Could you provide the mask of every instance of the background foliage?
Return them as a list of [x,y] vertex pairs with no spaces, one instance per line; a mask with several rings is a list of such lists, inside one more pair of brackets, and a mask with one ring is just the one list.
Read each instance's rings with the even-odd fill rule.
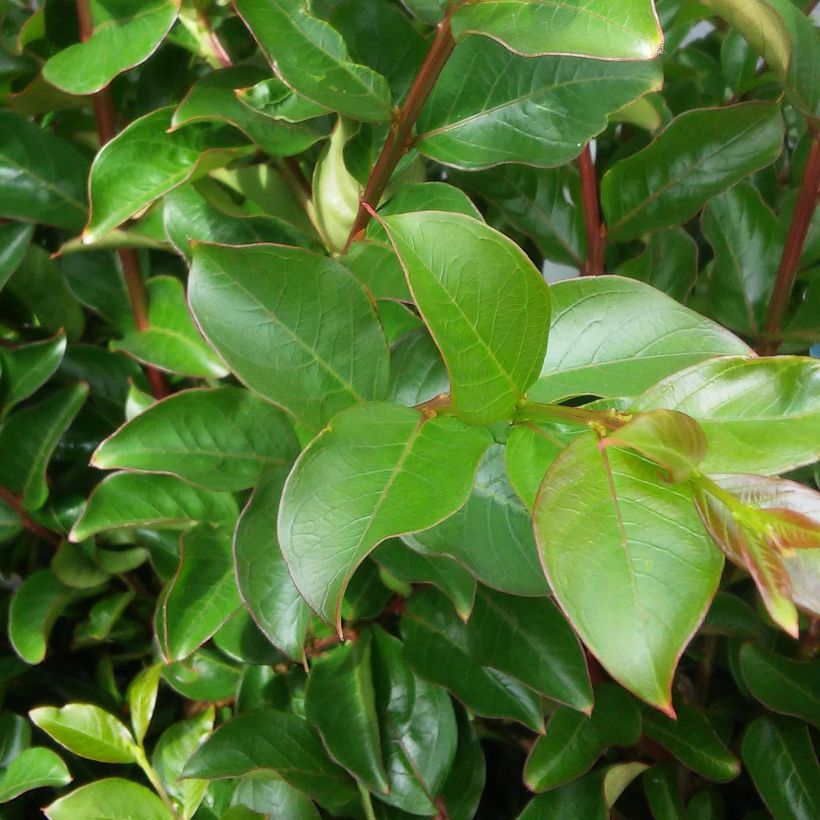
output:
[[820,818],[820,772],[814,747],[820,716],[817,616],[820,612],[820,364],[820,225],[815,211],[820,175],[818,36],[806,0],[234,0],[0,0],[0,569],[5,627],[0,669],[0,797],[4,817],[209,818],[646,818]]

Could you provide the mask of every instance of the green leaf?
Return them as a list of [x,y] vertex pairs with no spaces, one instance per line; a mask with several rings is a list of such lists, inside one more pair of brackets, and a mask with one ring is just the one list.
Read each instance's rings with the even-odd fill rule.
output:
[[149,304],[147,329],[126,334],[122,339],[109,343],[112,350],[121,350],[139,361],[179,375],[204,378],[222,378],[227,372],[221,361],[203,340],[190,315],[185,300],[184,290],[180,281],[171,276],[157,276],[148,281],[147,286]]
[[509,481],[521,501],[528,510],[532,510],[540,487],[548,468],[569,442],[561,439],[557,433],[545,426],[531,426],[515,425],[511,431],[504,450],[505,465]]
[[140,671],[131,682],[128,688],[127,695],[130,716],[135,738],[141,743],[144,738],[153,715],[162,668],[162,664],[153,664]]
[[108,580],[109,575],[99,567],[93,559],[93,545],[89,542],[82,544],[72,544],[64,541],[59,547],[51,562],[51,568],[59,580],[67,586],[78,589],[94,589]]
[[85,221],[87,210],[86,182],[88,171],[88,160],[70,144],[7,110],[1,110],[0,118],[0,217],[35,221],[70,230],[79,230]]
[[403,657],[401,642],[377,628],[374,635],[373,672],[377,712],[386,770],[390,784],[389,794],[379,796],[387,804],[413,814],[431,814],[438,810],[432,800],[440,793],[454,760],[457,748],[458,732],[454,711],[449,697],[444,690],[427,682],[415,675]]
[[89,611],[87,620],[79,624],[75,630],[73,648],[88,646],[107,639],[135,597],[135,592],[127,591],[107,596],[95,602]]
[[456,511],[467,498],[480,458],[490,439],[486,431],[466,425],[452,417],[426,417],[421,412],[384,402],[356,406],[340,413],[300,456],[285,486],[279,515],[278,532],[282,552],[294,582],[304,598],[324,619],[339,624],[342,599],[347,583],[358,565],[384,539],[431,527]]
[[127,527],[151,527],[178,530],[188,529],[198,522],[231,527],[237,516],[236,503],[231,495],[205,491],[186,484],[173,476],[131,474],[120,471],[105,478],[93,491],[83,512],[75,524],[69,536],[72,541],[79,542],[98,532]]
[[501,593],[479,586],[475,606],[467,626],[471,654],[483,664],[505,672],[517,678],[543,695],[580,711],[588,712],[592,705],[592,693],[585,659],[582,648],[568,623],[548,597],[527,599]]
[[458,726],[458,743],[454,760],[450,773],[441,790],[439,797],[447,812],[448,820],[474,820],[484,791],[486,776],[486,764],[482,747],[475,730],[469,721],[463,709],[456,709],[456,715]]
[[44,811],[49,820],[78,820],[92,817],[96,820],[122,820],[125,816],[132,820],[172,820],[172,815],[157,795],[145,787],[135,782],[119,778],[108,778],[95,781],[79,788],[46,807]]
[[101,444],[92,457],[92,465],[102,469],[122,468],[171,474],[198,486],[212,490],[235,491],[252,486],[265,471],[275,466],[292,463],[301,449],[289,422],[280,411],[248,391],[231,387],[183,391],[155,404],[129,422]]
[[536,168],[519,165],[505,165],[477,173],[453,175],[459,183],[481,195],[513,229],[530,237],[546,258],[581,269],[586,258],[586,240],[580,196],[579,173],[573,164],[552,169]]
[[659,231],[650,236],[645,249],[641,255],[629,260],[618,267],[615,273],[644,282],[664,292],[679,302],[685,302],[695,283],[698,273],[698,247],[689,234],[681,228],[671,228]]
[[23,529],[23,521],[19,513],[11,506],[4,499],[0,498],[0,544],[3,544],[16,538]]
[[276,520],[282,491],[288,470],[284,468],[275,468],[261,479],[238,522],[234,538],[234,559],[239,593],[257,625],[271,642],[293,659],[300,659],[310,617],[310,611],[294,585],[282,556],[276,536]]
[[584,818],[584,820],[606,820],[609,816],[603,790],[605,770],[599,769],[583,778],[536,797],[530,802],[522,813],[518,816],[517,820],[551,820],[559,818]]
[[645,797],[655,820],[687,820],[686,808],[681,797],[678,782],[679,767],[672,761],[648,769],[641,779]]
[[312,14],[307,6],[298,0],[236,0],[235,7],[280,78],[304,97],[354,119],[369,121],[388,121],[392,115],[389,87],[385,78],[371,69],[351,61],[343,38],[331,25]]
[[531,401],[550,402],[578,395],[595,395],[609,397],[639,394],[660,379],[689,365],[716,356],[736,354],[751,355],[752,351],[740,340],[727,331],[645,284],[617,277],[585,277],[558,283],[551,288],[554,311],[547,354],[539,379],[527,394]]
[[0,291],[14,273],[21,263],[29,246],[34,229],[32,224],[10,222],[0,225]]
[[248,88],[237,89],[235,93],[242,104],[274,120],[296,123],[316,118],[329,113],[328,109],[297,94],[277,77],[268,77]]
[[81,305],[68,287],[64,276],[47,251],[37,245],[30,245],[21,263],[7,284],[7,290],[20,300],[35,318],[34,323],[53,333],[64,331],[69,341],[75,341],[82,336],[85,321]]
[[[375,299],[411,303],[412,299],[400,263],[385,238],[385,241],[360,240],[353,243],[350,249],[343,259],[345,265],[368,289]],[[379,223],[371,221],[371,225]]]
[[234,698],[241,679],[241,669],[213,650],[201,649],[185,660],[171,664],[164,669],[163,678],[175,692],[190,700],[215,702],[227,698]]
[[328,750],[334,759],[375,792],[385,793],[390,789],[382,758],[382,752],[376,715],[371,660],[372,633],[366,631],[356,640],[336,649],[325,658],[316,660],[311,670],[305,695],[305,715],[316,726]]
[[386,389],[388,363],[386,342],[370,298],[360,283],[340,264],[301,249],[261,245],[238,248],[197,244],[189,282],[189,297],[193,313],[207,338],[236,374],[249,387],[284,408],[306,426],[317,431],[339,410],[361,401],[382,397]]
[[466,626],[459,618],[441,593],[430,589],[412,596],[401,622],[405,658],[421,676],[449,690],[472,712],[486,717],[516,720],[536,732],[543,731],[542,708],[538,694],[503,672],[481,663],[471,656],[470,637]]
[[347,801],[357,798],[357,791],[348,775],[328,758],[317,733],[305,719],[296,715],[266,708],[248,711],[227,722],[208,739],[189,761],[184,770],[184,776],[210,779],[241,776],[247,773],[267,769],[275,772],[291,785],[305,792],[325,806],[343,805]]
[[663,38],[652,0],[624,0],[616,4],[602,0],[484,0],[480,3],[466,4],[458,8],[452,18],[453,33],[457,41],[472,33],[484,34],[503,43],[514,52],[531,55],[546,54],[572,54],[616,60],[646,60],[656,55],[662,47]]
[[65,764],[57,754],[50,749],[34,747],[22,751],[5,769],[0,776],[0,803],[7,802],[30,790],[45,787],[61,787],[71,782],[72,778]]
[[[91,203],[91,215],[82,237],[85,244],[94,243],[159,198],[197,175],[201,175],[249,152],[235,130],[229,127],[197,124],[172,132],[168,131],[172,124],[172,108],[162,108],[151,112],[134,121],[103,147],[97,155],[91,168],[89,184]],[[146,155],[153,160],[149,163],[145,162]]]
[[639,412],[658,408],[672,409],[693,417],[704,430],[708,444],[708,452],[701,466],[703,472],[754,472],[774,474],[816,461],[820,456],[817,428],[820,423],[820,403],[816,400],[820,387],[820,363],[815,359],[792,356],[782,356],[775,358],[727,357],[701,362],[660,382],[638,398],[632,409]]
[[415,406],[447,392],[450,387],[446,369],[438,349],[426,329],[419,328],[406,334],[393,345],[391,355],[389,396],[394,402],[407,406]]
[[274,775],[253,773],[243,777],[238,783],[232,798],[234,805],[242,805],[265,816],[287,818],[291,820],[322,820],[315,805],[308,796]]
[[373,553],[373,558],[393,576],[408,583],[429,583],[441,590],[451,601],[462,620],[466,620],[469,616],[474,604],[476,589],[476,580],[462,564],[444,555],[421,555],[398,539],[390,539],[381,544]]
[[636,703],[623,689],[611,684],[602,684],[595,689],[595,705],[589,716],[563,705],[554,712],[542,737],[538,738],[527,759],[524,769],[524,781],[529,789],[536,792],[547,791],[574,780],[587,772],[601,755],[611,746],[631,746],[638,742],[641,734],[641,715]]
[[659,65],[652,62],[623,62],[597,61],[575,57],[524,57],[511,53],[501,45],[485,39],[474,37],[459,45],[445,67],[419,119],[418,149],[425,155],[441,163],[463,169],[475,170],[503,163],[518,162],[541,167],[562,165],[578,156],[584,144],[607,128],[609,116],[635,99],[660,88],[662,80]]
[[540,490],[534,513],[534,526],[542,561],[555,596],[583,641],[616,680],[644,700],[672,716],[671,682],[679,657],[703,619],[716,590],[723,564],[722,557],[704,532],[687,489],[657,482],[655,466],[634,455],[615,449],[600,451],[592,434],[577,438],[552,465]]
[[157,637],[161,650],[169,662],[186,658],[213,635],[240,605],[233,569],[230,538],[227,532],[200,526],[186,533],[180,541],[180,563],[176,574],[160,595],[156,617]]
[[46,469],[57,444],[81,408],[88,394],[88,385],[81,383],[61,389],[36,405],[19,409],[6,420],[0,430],[0,450],[4,455],[0,465],[0,484],[20,496],[23,507],[29,510],[35,510],[42,506],[48,497],[48,488],[46,480]]
[[685,704],[677,707],[677,719],[673,720],[650,709],[643,709],[643,731],[647,736],[667,749],[685,765],[707,779],[717,782],[727,782],[737,777],[741,772],[740,762],[725,746],[710,723],[705,713]]
[[174,723],[164,731],[157,742],[152,756],[151,763],[164,787],[170,795],[182,804],[185,817],[192,817],[204,796],[207,789],[207,781],[192,779],[180,779],[182,772],[188,761],[213,731],[214,717],[214,706],[208,706],[203,711],[191,718]]
[[287,156],[301,153],[326,136],[323,130],[312,124],[298,124],[271,117],[250,106],[243,104],[237,96],[236,90],[254,85],[267,75],[254,66],[236,66],[209,74],[196,82],[174,112],[172,123],[173,131],[190,123],[208,121],[225,122],[237,128],[270,156]]
[[29,716],[33,723],[58,743],[79,756],[106,763],[134,763],[137,757],[137,748],[131,735],[125,725],[110,713],[92,704],[72,703],[60,708],[47,706],[30,710]]
[[[536,377],[545,354],[550,313],[550,295],[546,284],[524,252],[510,240],[477,220],[463,215],[429,212],[386,216],[384,223],[406,273],[416,304],[441,351],[449,372],[454,407],[461,417],[478,424],[510,418],[517,402]],[[484,266],[481,278],[470,274],[473,259],[481,257]]]
[[120,0],[116,4],[97,2],[91,4],[94,27],[92,34],[86,41],[74,44],[60,51],[43,65],[43,78],[54,86],[74,95],[89,95],[101,90],[117,75],[144,62],[157,49],[176,19],[181,0]]
[[66,350],[65,333],[59,332],[51,338],[28,344],[0,348],[0,367],[2,391],[2,413],[6,414],[17,404],[30,396],[46,383],[58,368]]
[[807,726],[793,719],[760,717],[749,726],[742,741],[741,752],[742,759],[767,807],[773,816],[787,820],[810,820],[820,814],[820,769]]
[[15,651],[26,663],[35,664],[42,662],[46,653],[46,642],[52,627],[65,608],[79,596],[78,592],[62,584],[50,569],[43,569],[35,572],[27,577],[16,591],[11,600],[8,629],[9,639]]
[[711,200],[705,209],[701,221],[703,232],[713,249],[714,259],[709,267],[704,285],[706,301],[710,314],[727,326],[746,335],[757,336],[762,330],[769,301],[783,249],[785,231],[758,191],[751,184],[741,183]]
[[745,643],[740,652],[740,660],[743,677],[752,694],[770,710],[802,718],[820,728],[820,666],[813,661],[802,662],[783,657],[760,646]]
[[195,185],[183,185],[166,195],[163,200],[163,217],[165,230],[174,247],[190,262],[192,255],[191,243],[199,241],[209,241],[229,245],[240,245],[264,242],[303,246],[310,244],[306,236],[283,219],[267,215],[250,216],[224,212],[206,198]]
[[408,544],[422,553],[434,555],[448,555],[466,566],[482,583],[505,592],[528,596],[540,596],[548,593],[548,588],[537,557],[529,512],[520,503],[505,474],[504,447],[494,442],[482,457],[472,490],[465,505],[438,526],[404,539]]
[[707,200],[730,187],[751,172],[769,166],[781,154],[784,130],[779,106],[773,103],[755,101],[729,107],[688,111],[674,119],[651,145],[634,155],[615,163],[604,175],[601,185],[601,196],[609,238],[621,240],[633,239],[648,231],[684,223],[698,212]]
[[636,416],[624,426],[612,432],[600,441],[600,446],[615,446],[633,450],[664,468],[669,480],[675,483],[684,482],[697,472],[697,465],[706,457],[707,443],[703,430],[692,418],[676,411],[666,410],[653,410]]

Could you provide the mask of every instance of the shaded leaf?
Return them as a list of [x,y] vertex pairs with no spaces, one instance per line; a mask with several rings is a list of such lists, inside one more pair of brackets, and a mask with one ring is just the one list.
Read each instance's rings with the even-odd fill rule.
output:
[[698,249],[696,243],[686,231],[680,228],[671,228],[658,231],[650,236],[645,250],[641,255],[629,260],[618,267],[615,273],[644,282],[664,292],[680,302],[684,302],[695,284],[698,273]]
[[66,339],[64,333],[60,332],[45,340],[17,346],[0,348],[0,367],[2,391],[2,414],[8,413],[13,406],[27,398],[48,381],[60,365],[66,349]]

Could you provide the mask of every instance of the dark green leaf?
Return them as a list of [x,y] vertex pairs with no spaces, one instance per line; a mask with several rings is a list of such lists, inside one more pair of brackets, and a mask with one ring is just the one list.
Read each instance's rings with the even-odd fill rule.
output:
[[698,248],[693,239],[682,228],[671,228],[652,233],[642,254],[622,264],[615,272],[619,275],[628,277],[642,281],[664,292],[680,302],[685,302],[695,283],[698,273]]
[[613,239],[633,239],[648,231],[683,223],[696,214],[708,199],[725,190],[748,174],[772,163],[782,153],[783,125],[779,105],[755,101],[730,107],[689,111],[676,118],[648,148],[618,162],[604,175],[601,186],[601,196],[609,236]]
[[266,773],[258,774],[253,773],[243,777],[238,783],[232,799],[235,805],[245,806],[266,816],[291,820],[320,820],[320,816],[315,806],[308,796],[277,777]]
[[23,260],[29,245],[34,229],[31,224],[10,222],[0,225],[0,291]]
[[201,649],[185,660],[168,665],[163,671],[163,678],[177,693],[190,700],[212,702],[234,697],[241,678],[241,670],[235,665],[229,662],[221,655],[209,649]]
[[2,414],[8,413],[14,405],[29,397],[47,381],[58,368],[66,351],[66,339],[64,333],[59,332],[54,336],[43,341],[12,347],[0,347],[0,373],[2,373]]
[[458,726],[458,743],[454,761],[449,775],[440,792],[440,799],[446,809],[449,820],[474,820],[484,790],[486,775],[486,765],[483,750],[475,730],[469,721],[463,709],[456,709],[456,715]]
[[415,406],[447,392],[450,387],[446,369],[438,349],[426,329],[419,328],[406,334],[393,345],[391,352],[391,369],[389,395],[394,402],[407,406]]
[[603,792],[603,783],[605,770],[600,769],[583,778],[560,788],[535,797],[516,820],[557,820],[561,818],[584,818],[584,820],[606,820],[609,815]]

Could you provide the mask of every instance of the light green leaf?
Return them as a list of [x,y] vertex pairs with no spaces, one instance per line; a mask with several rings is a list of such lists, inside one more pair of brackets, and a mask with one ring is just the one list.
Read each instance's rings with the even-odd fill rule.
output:
[[344,805],[347,801],[358,798],[358,793],[349,776],[328,757],[317,733],[305,719],[296,715],[266,708],[250,710],[227,722],[210,737],[189,761],[184,770],[184,776],[209,779],[241,776],[248,773],[267,769],[277,773],[292,786],[304,791],[325,806]]
[[453,35],[459,40],[472,33],[484,34],[503,43],[513,51],[523,54],[572,54],[616,60],[646,60],[656,55],[662,47],[663,38],[652,0],[621,0],[616,4],[603,0],[484,0],[480,3],[462,4],[452,17]]
[[558,283],[551,288],[554,309],[549,346],[540,377],[527,395],[531,401],[550,402],[578,395],[595,395],[607,397],[637,395],[662,378],[694,363],[717,356],[736,354],[752,356],[752,351],[734,335],[645,284],[623,278],[607,277],[585,277]]
[[774,103],[753,101],[725,108],[692,110],[678,116],[647,148],[614,164],[604,175],[601,185],[601,197],[609,237],[620,240],[633,239],[648,231],[684,223],[697,213],[707,200],[730,187],[751,172],[770,165],[781,154],[784,131],[780,107]]
[[757,699],[771,710],[801,718],[820,728],[820,665],[811,661],[801,662],[784,657],[755,644],[745,644],[740,651],[741,670],[746,684]]
[[458,47],[446,65],[419,119],[418,149],[425,155],[446,165],[472,170],[513,162],[542,167],[562,165],[578,156],[585,144],[608,126],[608,117],[633,100],[660,88],[662,80],[659,65],[653,62],[622,62],[598,61],[574,57],[524,57],[511,53],[501,45],[482,38],[472,37]]
[[433,555],[448,555],[463,564],[483,583],[501,591],[523,596],[539,596],[547,594],[548,588],[538,561],[529,512],[519,501],[505,473],[503,446],[493,442],[481,460],[473,488],[464,506],[437,527],[405,538],[406,542],[422,553]]
[[540,490],[534,513],[534,526],[542,561],[555,596],[583,641],[616,680],[650,704],[672,716],[671,681],[680,655],[700,624],[716,591],[724,560],[703,530],[688,490],[658,482],[655,466],[632,454],[614,449],[599,451],[594,436],[587,434],[575,440],[552,465]]
[[168,473],[203,488],[213,490],[236,491],[253,486],[264,472],[276,465],[291,464],[301,450],[288,419],[273,406],[248,391],[232,387],[183,391],[153,405],[128,423],[101,444],[92,457],[92,465],[102,469],[122,468],[150,472]]
[[374,792],[385,793],[390,789],[384,766],[376,713],[371,662],[372,632],[365,632],[356,640],[336,649],[325,658],[316,660],[311,670],[305,695],[305,712],[308,719],[315,725],[332,757]]
[[467,628],[450,606],[442,594],[432,590],[425,590],[411,598],[401,622],[405,658],[421,676],[447,689],[472,712],[486,717],[516,720],[536,732],[543,731],[542,707],[538,694],[506,673],[481,663],[471,655]]
[[42,341],[11,347],[0,348],[0,372],[2,376],[0,397],[2,397],[2,415],[8,413],[13,406],[27,398],[48,381],[60,365],[66,350],[66,338],[64,333],[59,332],[52,337]]
[[457,510],[467,498],[480,457],[490,441],[488,433],[480,428],[470,427],[452,417],[426,418],[421,412],[383,402],[355,406],[335,416],[331,423],[301,455],[286,483],[279,514],[278,533],[282,552],[294,582],[305,600],[325,619],[339,624],[342,598],[349,579],[362,560],[384,539],[421,530],[436,524]]
[[631,746],[638,742],[641,734],[641,715],[636,703],[623,689],[612,684],[604,684],[595,688],[595,707],[588,716],[569,707],[559,707],[553,714],[542,737],[538,738],[527,759],[524,769],[524,783],[534,792],[547,791],[574,780],[587,772],[601,755],[611,746]]
[[28,576],[12,597],[9,613],[9,639],[15,651],[27,664],[38,664],[44,659],[46,652],[46,641],[53,625],[63,611],[80,593],[62,584],[50,569],[42,569]]
[[537,494],[548,468],[569,442],[560,438],[557,432],[546,426],[531,426],[515,425],[511,431],[504,450],[506,472],[510,483],[521,501],[528,510],[533,510]]
[[[91,217],[83,233],[83,243],[94,243],[159,198],[195,176],[203,174],[249,152],[241,137],[230,127],[197,124],[169,133],[172,122],[172,108],[160,108],[137,119],[104,146],[97,155],[91,168],[89,184],[91,203]],[[149,163],[144,160],[149,154],[153,160]]]
[[[535,379],[545,355],[550,313],[550,297],[547,285],[528,257],[510,239],[475,219],[463,215],[434,212],[420,212],[385,217],[384,224],[404,268],[415,302],[442,352],[450,377],[453,405],[461,417],[478,424],[509,418],[518,400]],[[483,269],[481,277],[473,276],[474,259],[481,258]]]
[[74,44],[61,50],[43,65],[43,77],[54,86],[74,95],[88,95],[101,90],[117,75],[145,61],[157,49],[176,19],[181,0],[120,0],[116,3],[94,0],[90,5],[94,26],[91,36],[84,42]]
[[198,522],[231,527],[238,513],[233,497],[225,493],[208,492],[189,485],[172,476],[134,474],[119,472],[106,477],[93,491],[83,512],[75,524],[69,536],[72,541],[79,542],[99,532],[120,528],[151,527],[178,530],[189,529]]
[[266,72],[253,66],[245,65],[232,67],[209,74],[196,82],[174,112],[172,124],[174,130],[191,123],[208,121],[225,122],[237,128],[264,151],[272,156],[287,156],[301,153],[325,136],[325,129],[321,129],[312,124],[295,124],[282,119],[275,119],[243,103],[238,99],[236,90],[254,85],[266,76]]
[[289,468],[281,467],[269,471],[259,482],[237,525],[234,540],[234,560],[239,593],[257,625],[272,643],[293,659],[300,660],[310,618],[310,610],[294,585],[282,556],[276,536],[276,522],[282,490]]
[[162,668],[162,664],[153,664],[140,671],[131,682],[128,688],[127,695],[130,716],[135,738],[141,743],[144,738],[151,720],[154,710]]
[[647,736],[667,749],[685,765],[705,778],[717,782],[727,782],[737,777],[741,770],[740,762],[726,747],[707,718],[706,714],[690,706],[682,705],[677,708],[677,718],[673,720],[652,710],[644,709],[643,716],[643,731]]
[[134,763],[137,757],[137,746],[125,725],[110,713],[92,704],[72,703],[60,708],[47,706],[34,709],[29,712],[29,717],[35,725],[68,750],[82,757],[106,763]]
[[807,726],[793,719],[760,717],[748,727],[741,746],[742,760],[772,816],[786,820],[811,820],[820,814],[820,769]]
[[145,787],[132,781],[118,778],[108,778],[92,782],[79,788],[51,804],[43,810],[50,820],[81,820],[79,818],[99,820],[123,820],[126,816],[130,820],[172,820],[172,815],[157,795]]
[[19,409],[8,418],[0,429],[0,451],[4,456],[0,463],[0,484],[20,496],[23,507],[29,510],[35,510],[42,506],[48,497],[46,471],[52,455],[59,441],[81,408],[88,394],[88,385],[82,383],[60,389],[38,404]]
[[122,339],[110,343],[111,350],[121,350],[140,361],[167,371],[186,376],[205,378],[221,378],[227,374],[224,365],[204,341],[189,313],[182,284],[179,280],[169,276],[157,276],[147,282],[148,304],[148,329],[127,333]]
[[369,121],[388,121],[392,114],[389,87],[384,77],[371,69],[351,61],[343,38],[331,25],[315,16],[301,0],[236,0],[237,11],[254,36],[279,77],[292,88],[308,99],[354,119]]
[[70,144],[7,110],[1,110],[0,115],[0,216],[45,223],[70,230],[79,230],[86,218],[87,208],[86,182],[88,171],[88,160]]
[[707,443],[703,430],[692,418],[676,411],[666,410],[653,410],[638,415],[621,428],[612,432],[601,440],[601,446],[617,446],[633,450],[664,468],[669,480],[675,483],[682,483],[697,471],[697,465],[706,457]]
[[177,572],[160,595],[156,617],[157,638],[162,651],[169,662],[186,658],[213,635],[240,606],[233,569],[230,536],[223,530],[215,530],[201,525],[186,533],[180,540],[180,560]]
[[270,245],[260,245],[237,248],[205,244],[196,246],[189,282],[189,298],[194,315],[205,335],[235,373],[248,386],[285,409],[307,427],[318,431],[337,411],[361,401],[382,397],[386,389],[388,362],[386,341],[370,298],[360,283],[338,263],[301,249]]
[[750,183],[741,183],[708,202],[701,219],[703,232],[713,249],[714,258],[707,269],[703,288],[710,315],[727,326],[746,335],[757,336],[762,330],[769,301],[783,249],[785,231],[758,191]]
[[529,599],[504,594],[479,586],[475,606],[467,626],[470,654],[483,664],[512,675],[545,696],[583,712],[588,712],[592,706],[592,694],[587,667],[582,648],[568,623],[548,597]]
[[696,419],[706,433],[708,452],[701,466],[704,472],[754,472],[774,474],[816,461],[820,456],[820,443],[817,432],[820,421],[820,362],[810,358],[784,356],[775,358],[726,357],[700,363],[662,381],[635,401],[634,411],[643,411],[656,408],[674,409]]
[[46,748],[35,747],[23,750],[5,769],[0,776],[0,803],[7,802],[30,790],[45,787],[61,787],[71,782],[72,778],[65,764],[55,752]]
[[94,543],[73,544],[69,542],[62,542],[51,561],[51,568],[59,580],[67,586],[78,589],[94,589],[108,580],[109,574],[102,570],[95,562],[93,557]]

